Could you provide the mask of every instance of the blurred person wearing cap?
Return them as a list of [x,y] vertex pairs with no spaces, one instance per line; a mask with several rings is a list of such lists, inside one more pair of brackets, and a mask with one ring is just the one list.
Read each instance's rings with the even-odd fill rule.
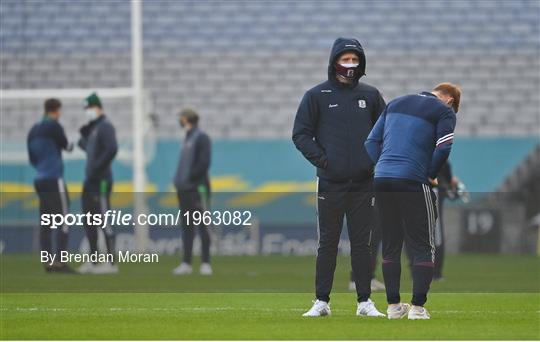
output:
[[[209,170],[211,161],[211,141],[208,135],[199,128],[199,116],[196,111],[190,108],[186,108],[179,113],[179,124],[186,132],[182,145],[180,158],[173,181],[176,189],[181,211],[183,213],[209,210],[210,190]],[[183,262],[171,272],[175,275],[186,275],[192,273],[192,260],[194,233],[196,227],[201,239],[201,263],[199,271],[201,275],[211,275],[213,271],[210,264],[210,239],[208,228],[202,224],[197,227],[186,220],[182,215]]]
[[328,79],[307,91],[300,103],[294,123],[292,138],[296,147],[310,163],[316,167],[318,179],[317,190],[318,247],[316,263],[315,295],[316,299],[312,308],[303,316],[325,316],[331,314],[329,303],[332,288],[339,242],[344,221],[346,217],[351,250],[351,263],[357,296],[357,316],[384,317],[378,310],[370,299],[371,291],[370,285],[373,273],[371,240],[374,210],[373,185],[373,165],[364,148],[364,142],[386,104],[379,91],[374,87],[358,81],[365,74],[366,60],[364,50],[357,39],[339,38],[333,44],[328,66]]
[[[79,147],[85,151],[87,156],[86,160],[85,177],[83,186],[82,205],[84,213],[99,214],[104,215],[110,207],[110,199],[113,183],[113,176],[111,166],[118,150],[115,129],[104,113],[102,103],[97,94],[93,93],[86,98],[84,102],[85,113],[88,122],[80,128],[80,139],[78,143]],[[97,240],[98,229],[104,231],[107,252],[115,256],[115,233],[109,224],[103,229],[94,225],[87,225],[85,229],[89,244],[91,254],[98,253]],[[78,270],[81,273],[108,274],[118,272],[118,267],[116,263],[94,263],[88,262],[80,266]]]
[[[63,128],[59,121],[61,115],[62,103],[57,99],[51,98],[44,101],[44,114],[40,121],[33,125],[27,136],[27,146],[30,163],[36,170],[34,181],[34,186],[39,198],[39,206],[40,218],[44,215],[59,214],[65,215],[68,213],[69,199],[67,189],[63,178],[64,170],[62,155],[63,150],[70,152],[74,146],[67,139]],[[40,244],[42,253],[46,251],[48,255],[52,255],[51,225],[40,219]],[[68,236],[68,227],[65,223],[56,229],[56,256],[67,250]],[[72,273],[70,267],[58,261],[44,263],[45,271],[50,272]]]
[[[376,166],[374,185],[378,211],[382,230],[383,258],[382,266],[388,305],[387,314],[389,319],[400,319],[406,316],[410,319],[430,319],[430,315],[424,307],[434,273],[436,246],[434,232],[437,217],[436,196],[432,189],[437,183],[436,179],[451,151],[461,94],[459,87],[450,83],[441,83],[432,90],[396,98],[387,105],[365,143],[365,147]],[[404,241],[411,251],[413,284],[411,305],[400,301],[401,254]]]

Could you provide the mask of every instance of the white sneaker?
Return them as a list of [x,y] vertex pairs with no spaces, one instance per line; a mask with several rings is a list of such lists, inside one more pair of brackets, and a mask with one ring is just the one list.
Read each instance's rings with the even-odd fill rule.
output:
[[211,265],[208,263],[202,263],[200,266],[199,273],[202,275],[209,276],[213,274],[213,271]]
[[313,317],[326,316],[330,316],[331,312],[330,307],[328,303],[320,300],[316,300],[311,308],[311,309],[302,315],[304,317]]
[[385,290],[385,286],[384,283],[374,278],[373,278],[370,285],[371,287],[371,291],[374,292],[379,291],[383,291]]
[[81,274],[84,274],[93,273],[94,265],[92,262],[88,262],[84,263],[80,266],[77,268],[77,272]]
[[100,263],[102,264],[95,265],[91,272],[94,274],[117,274],[118,272],[118,266],[110,263]]
[[349,281],[348,290],[350,291],[354,291],[356,290],[356,286],[354,281]]
[[430,316],[428,310],[421,306],[412,306],[412,307],[408,313],[408,319],[411,320],[430,319]]
[[174,269],[173,268],[172,274],[175,275],[188,275],[192,273],[193,272],[192,267],[192,266],[184,262],[182,262],[179,266]]
[[366,300],[368,301],[361,302],[357,304],[357,309],[356,314],[357,316],[374,317],[385,317],[385,315],[380,312],[376,309],[375,304],[371,299]]
[[399,303],[399,305],[392,305],[388,307],[387,311],[387,315],[388,319],[400,319],[406,316],[411,308],[411,305],[410,305],[406,303]]

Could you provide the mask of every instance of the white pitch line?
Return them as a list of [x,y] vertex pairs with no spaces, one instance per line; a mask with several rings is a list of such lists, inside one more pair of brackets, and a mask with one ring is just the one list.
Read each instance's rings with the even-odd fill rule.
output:
[[[149,311],[172,312],[208,312],[229,311],[252,312],[301,312],[305,310],[302,308],[280,309],[258,308],[245,308],[223,307],[211,307],[207,308],[203,307],[187,308],[140,308],[118,307],[97,309],[93,308],[38,308],[34,307],[28,308],[18,308],[1,308],[1,311],[41,312],[64,312],[68,311],[75,312],[100,311],[111,311],[115,312],[128,311],[132,311],[145,312]],[[533,313],[540,314],[540,310],[525,310],[503,311],[496,311],[490,310],[486,311],[480,310],[429,310],[433,313],[448,314],[462,314],[466,313],[485,314],[528,314]],[[354,308],[349,309],[333,309],[334,312],[340,312],[344,313],[348,312],[352,312]]]
[[212,307],[206,308],[202,307],[188,308],[113,308],[42,308],[1,308],[0,311],[42,312],[56,312],[60,311],[75,312],[102,311],[111,311],[115,312],[128,311],[151,311],[174,312],[197,312],[195,311],[204,312],[229,311],[237,311],[252,312],[256,311],[265,312],[302,312],[304,309],[280,309],[258,308],[245,308],[223,307]]

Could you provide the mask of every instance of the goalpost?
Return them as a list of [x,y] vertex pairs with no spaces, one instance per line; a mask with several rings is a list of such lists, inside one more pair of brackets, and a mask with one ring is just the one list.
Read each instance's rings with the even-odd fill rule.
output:
[[[144,142],[142,138],[144,135],[143,92],[143,57],[142,34],[142,11],[141,4],[142,0],[131,0],[131,50],[132,66],[133,108],[133,140],[134,152],[133,165],[134,201],[134,214],[136,215],[148,212],[145,198],[146,184],[145,162],[144,155]],[[149,234],[148,226],[142,226],[137,223],[135,234],[137,248],[140,252],[145,251],[148,244]]]
[[[37,119],[36,115],[42,112],[42,104],[45,99],[53,97],[62,100],[64,116],[61,120],[68,129],[65,134],[73,141],[78,131],[73,129],[79,127],[83,123],[82,104],[83,99],[93,92],[97,93],[100,98],[104,99],[105,111],[113,115],[112,122],[117,114],[121,117],[132,117],[131,134],[126,134],[126,130],[120,130],[117,160],[123,163],[131,165],[133,170],[134,216],[148,211],[145,197],[146,185],[146,164],[152,157],[155,147],[155,139],[153,129],[153,123],[149,114],[153,112],[153,105],[149,94],[143,90],[142,18],[141,5],[142,0],[131,0],[131,39],[132,87],[73,89],[68,88],[58,89],[0,89],[0,107],[2,126],[0,164],[24,164],[28,163],[25,137],[20,135],[20,127],[7,127],[11,120],[21,116],[27,119]],[[134,226],[136,242],[138,251],[144,251],[148,245],[149,232],[147,226]],[[65,154],[65,159],[84,159],[82,151],[76,149],[73,154]],[[19,136],[10,138],[11,130],[18,131]]]

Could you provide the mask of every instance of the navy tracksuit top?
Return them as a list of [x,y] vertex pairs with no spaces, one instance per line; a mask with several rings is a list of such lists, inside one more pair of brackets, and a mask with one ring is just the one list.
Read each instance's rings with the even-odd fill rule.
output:
[[27,145],[28,153],[31,165],[36,169],[37,173],[35,177],[36,180],[53,180],[63,177],[63,171],[62,150],[67,148],[68,142],[64,130],[58,121],[45,117],[43,120],[33,125],[27,136]]
[[[336,182],[351,181],[360,181],[371,178],[373,174],[373,164],[364,147],[364,142],[380,114],[384,109],[385,103],[377,88],[357,81],[364,74],[366,61],[364,52],[359,42],[355,39],[338,38],[333,45],[329,61],[328,72],[328,80],[307,91],[300,104],[295,119],[292,138],[296,147],[317,169],[317,176],[323,179]],[[336,80],[335,63],[338,56],[347,50],[357,53],[360,58],[360,72],[356,79],[350,85],[344,84]]]
[[103,115],[85,125],[81,129],[81,137],[78,143],[79,147],[86,152],[87,158],[85,171],[86,181],[94,182],[104,180],[112,181],[112,163],[118,151],[118,147],[115,129],[111,122]]
[[402,96],[391,101],[386,107],[365,143],[365,147],[376,166],[375,171],[375,178],[391,178],[406,179],[424,183],[430,178],[435,178],[442,166],[449,156],[453,140],[456,116],[452,108],[446,105],[430,92],[423,92],[419,94]]

